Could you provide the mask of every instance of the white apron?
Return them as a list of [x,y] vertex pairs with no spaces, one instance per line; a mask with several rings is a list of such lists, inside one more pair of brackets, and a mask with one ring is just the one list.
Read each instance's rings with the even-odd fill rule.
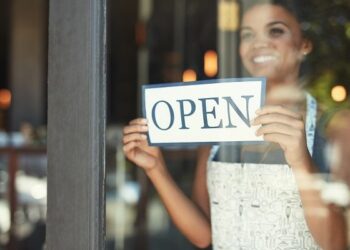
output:
[[[209,160],[207,171],[207,182],[210,200],[213,250],[308,250],[320,249],[315,242],[307,226],[297,185],[292,170],[288,165],[276,164],[234,163],[216,162]],[[306,129],[308,149],[312,153],[316,121],[316,102],[311,96],[307,94],[307,110]],[[217,152],[217,147],[212,149]]]

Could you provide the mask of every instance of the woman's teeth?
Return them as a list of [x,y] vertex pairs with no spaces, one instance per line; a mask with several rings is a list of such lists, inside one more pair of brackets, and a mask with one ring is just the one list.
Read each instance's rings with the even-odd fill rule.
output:
[[256,63],[263,63],[274,60],[277,58],[273,56],[264,55],[266,56],[258,56],[253,58],[253,62]]

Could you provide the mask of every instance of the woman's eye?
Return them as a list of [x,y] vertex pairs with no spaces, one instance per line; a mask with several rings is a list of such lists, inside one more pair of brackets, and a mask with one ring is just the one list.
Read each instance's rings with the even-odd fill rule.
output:
[[278,37],[284,34],[285,32],[285,30],[284,29],[275,27],[276,28],[271,28],[269,31],[269,35],[272,37]]
[[243,41],[244,40],[248,40],[253,38],[253,34],[250,32],[242,32],[240,35],[241,40]]

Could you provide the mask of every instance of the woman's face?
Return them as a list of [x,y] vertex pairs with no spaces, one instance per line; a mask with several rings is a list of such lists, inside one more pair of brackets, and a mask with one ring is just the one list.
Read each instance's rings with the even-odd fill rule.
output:
[[240,55],[245,67],[252,76],[263,76],[267,77],[269,84],[273,83],[277,84],[284,83],[296,83],[298,78],[300,64],[304,55],[311,51],[311,45],[309,41],[303,39],[298,22],[294,16],[282,7],[277,5],[265,4],[260,5],[255,5],[244,14],[240,34],[241,41],[240,44]]

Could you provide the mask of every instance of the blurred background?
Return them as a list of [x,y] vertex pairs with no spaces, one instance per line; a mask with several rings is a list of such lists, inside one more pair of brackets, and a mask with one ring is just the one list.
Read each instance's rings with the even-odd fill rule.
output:
[[[108,5],[108,63],[106,153],[106,249],[131,250],[194,249],[188,241],[178,232],[169,219],[152,186],[141,171],[125,160],[121,150],[121,128],[130,120],[140,115],[140,86],[144,84],[212,79],[220,77],[238,77],[245,74],[236,55],[238,38],[234,23],[239,19],[240,2],[229,0],[109,0]],[[45,238],[47,157],[46,158],[47,77],[48,0],[0,0],[0,249],[44,249]],[[329,189],[324,198],[345,208],[349,206],[347,188],[350,183],[349,141],[350,129],[349,95],[350,81],[350,4],[348,0],[310,0],[299,7],[308,10],[309,21],[302,23],[303,27],[310,31],[314,44],[314,51],[309,55],[304,68],[305,88],[316,97],[324,114],[320,119],[324,134],[329,137],[330,146],[326,155],[332,167],[331,179],[338,183],[345,184],[345,191],[339,195],[339,188]],[[183,190],[190,195],[193,173],[196,160],[196,148],[173,148],[164,148],[165,158],[172,174]]]

